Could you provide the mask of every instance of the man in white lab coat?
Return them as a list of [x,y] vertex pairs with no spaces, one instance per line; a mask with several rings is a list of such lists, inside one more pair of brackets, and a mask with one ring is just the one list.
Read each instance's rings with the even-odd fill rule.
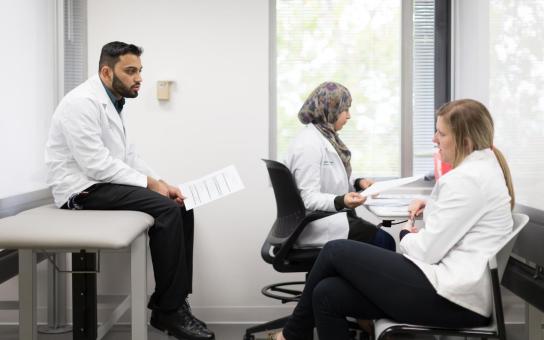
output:
[[45,157],[48,170],[48,183],[51,187],[56,205],[68,209],[119,210],[132,210],[145,212],[153,216],[156,223],[149,230],[151,254],[156,284],[155,290],[148,304],[152,310],[151,325],[180,339],[214,339],[214,335],[204,323],[192,315],[187,299],[192,290],[192,266],[194,227],[193,212],[185,210],[180,189],[165,182],[136,154],[133,146],[128,143],[123,106],[126,98],[137,98],[142,80],[141,75],[142,67],[140,57],[142,49],[134,45],[121,42],[112,42],[103,46],[100,57],[98,74],[92,77],[67,94],[62,100],[54,113],[46,147]]

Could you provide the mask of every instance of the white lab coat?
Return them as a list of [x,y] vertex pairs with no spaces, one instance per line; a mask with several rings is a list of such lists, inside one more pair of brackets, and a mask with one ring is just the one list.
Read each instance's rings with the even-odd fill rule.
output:
[[[308,124],[303,128],[290,145],[285,163],[293,175],[305,206],[308,211],[314,211],[318,210],[335,212],[334,198],[339,195],[343,195],[353,190],[353,180],[348,180],[346,171],[341,159],[332,145],[317,129],[313,124]],[[349,226],[346,213],[342,212],[310,223],[299,237],[297,243],[298,247],[309,246],[321,246],[328,241],[336,239],[347,239],[349,231]]]
[[406,234],[400,243],[400,251],[420,268],[435,288],[438,294],[457,304],[484,316],[490,316],[492,308],[491,283],[486,263],[497,246],[512,230],[513,223],[510,205],[510,198],[501,168],[494,154],[490,149],[473,152],[457,167],[441,177],[431,194],[424,211],[425,227],[417,233]]
[[53,115],[45,152],[45,161],[48,169],[47,182],[51,187],[56,206],[62,206],[72,194],[78,193],[96,183],[103,182],[147,187],[147,176],[158,177],[135,152],[133,145],[129,144],[124,124],[123,113],[119,114],[116,110],[97,74],[69,92],[61,101]]

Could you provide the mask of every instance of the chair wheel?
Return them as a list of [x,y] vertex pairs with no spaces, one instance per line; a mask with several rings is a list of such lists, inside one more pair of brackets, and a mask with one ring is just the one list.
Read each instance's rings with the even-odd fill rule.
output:
[[255,336],[251,334],[245,334],[243,340],[255,340]]

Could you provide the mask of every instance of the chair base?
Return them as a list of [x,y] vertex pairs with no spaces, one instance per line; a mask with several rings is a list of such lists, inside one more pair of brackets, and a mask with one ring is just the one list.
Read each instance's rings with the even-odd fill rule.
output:
[[68,333],[73,331],[72,326],[68,325],[64,325],[56,326],[53,327],[48,325],[41,325],[43,326],[38,326],[38,333],[45,334],[61,334]]
[[283,303],[292,302],[296,302],[299,300],[302,293],[302,289],[294,289],[289,287],[294,286],[304,286],[305,281],[296,281],[294,282],[285,282],[272,284],[264,287],[261,291],[263,295],[274,299],[279,300]]

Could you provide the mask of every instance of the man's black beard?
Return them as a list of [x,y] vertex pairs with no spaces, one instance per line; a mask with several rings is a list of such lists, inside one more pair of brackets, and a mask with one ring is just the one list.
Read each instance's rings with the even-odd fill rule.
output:
[[119,95],[125,98],[134,98],[138,96],[138,92],[136,91],[132,91],[130,88],[126,87],[113,73],[112,84],[112,89]]

